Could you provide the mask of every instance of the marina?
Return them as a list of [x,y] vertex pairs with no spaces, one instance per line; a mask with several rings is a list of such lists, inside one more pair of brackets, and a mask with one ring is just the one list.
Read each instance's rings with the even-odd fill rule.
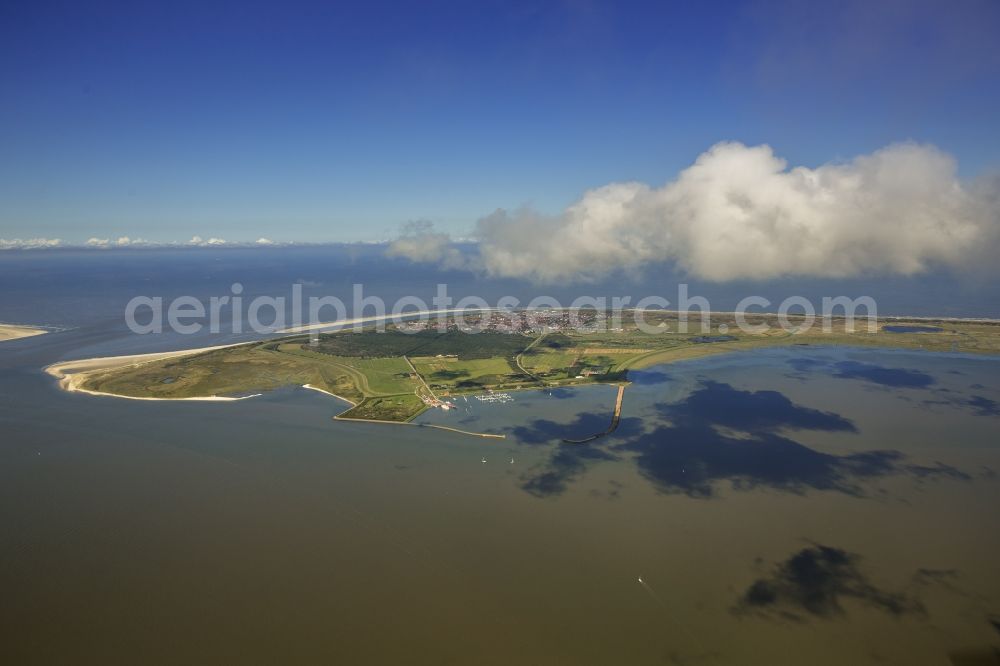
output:
[[473,396],[481,402],[492,403],[506,403],[513,402],[514,400],[510,393],[502,392],[487,392],[489,393]]

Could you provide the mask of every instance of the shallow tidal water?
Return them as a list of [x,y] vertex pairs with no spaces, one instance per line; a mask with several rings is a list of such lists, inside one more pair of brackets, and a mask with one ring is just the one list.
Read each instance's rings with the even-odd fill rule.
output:
[[459,400],[457,411],[428,413],[420,420],[508,434],[507,440],[480,439],[427,428],[333,422],[342,406],[327,396],[295,387],[237,403],[147,403],[62,393],[37,369],[39,360],[73,341],[71,332],[18,341],[3,351],[0,493],[5,536],[0,554],[6,663],[115,661],[124,656],[160,663],[210,660],[250,662],[335,660],[345,663],[763,663],[948,663],[948,651],[998,644],[992,620],[1000,608],[1000,538],[996,529],[1000,460],[1000,361],[972,357],[805,347],[705,359],[645,370],[627,388],[621,427],[587,446],[559,442],[606,429],[616,392],[609,386],[515,394],[508,405]]
[[[58,275],[0,304],[0,320],[59,324],[66,331],[0,344],[0,614],[2,663],[696,664],[947,664],[954,653],[1000,646],[1000,530],[1000,359],[959,355],[806,347],[721,356],[647,369],[631,376],[619,430],[584,446],[560,443],[606,429],[616,397],[613,386],[516,393],[508,405],[459,400],[457,410],[427,412],[418,421],[507,434],[506,440],[481,439],[429,428],[332,421],[345,405],[320,393],[293,387],[234,403],[145,402],[63,393],[41,369],[56,360],[234,342],[236,338],[136,337],[122,330],[119,308],[128,288],[90,300],[94,279],[116,285],[123,277],[102,269],[72,293],[55,297]],[[193,281],[206,274],[225,287],[233,276],[205,262],[183,272]],[[314,277],[300,262],[295,276]]]

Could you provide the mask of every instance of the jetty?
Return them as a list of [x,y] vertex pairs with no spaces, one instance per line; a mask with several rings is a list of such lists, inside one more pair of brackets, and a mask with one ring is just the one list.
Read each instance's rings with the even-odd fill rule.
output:
[[624,392],[627,384],[619,384],[615,407],[610,425],[606,430],[582,439],[570,439],[564,438],[563,443],[580,444],[587,443],[614,432],[617,428],[620,422],[621,411],[623,402]]

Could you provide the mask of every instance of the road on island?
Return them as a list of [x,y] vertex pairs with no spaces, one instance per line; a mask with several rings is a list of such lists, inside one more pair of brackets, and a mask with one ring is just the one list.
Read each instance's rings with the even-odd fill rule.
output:
[[432,399],[439,400],[435,394],[432,390],[407,356],[403,354],[403,358],[409,366],[412,371],[419,381],[423,386],[426,390]]

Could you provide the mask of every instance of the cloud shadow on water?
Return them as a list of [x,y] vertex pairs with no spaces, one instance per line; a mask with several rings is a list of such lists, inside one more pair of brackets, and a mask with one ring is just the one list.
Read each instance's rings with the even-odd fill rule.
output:
[[902,453],[890,450],[865,451],[841,455],[830,454],[814,450],[778,432],[784,430],[805,430],[856,433],[857,427],[843,416],[794,404],[783,394],[773,391],[744,391],[719,382],[705,381],[685,399],[676,403],[659,405],[658,410],[672,422],[630,439],[615,448],[634,452],[640,472],[662,492],[685,494],[692,497],[707,498],[715,496],[718,484],[728,481],[735,490],[746,490],[762,487],[797,493],[813,490],[831,490],[861,497],[865,495],[860,481],[896,474],[910,474],[919,478],[942,476],[966,480],[968,475],[940,463],[930,466],[907,464]]
[[835,364],[836,371],[833,376],[840,378],[858,379],[883,386],[897,388],[925,388],[932,385],[936,382],[933,376],[921,371],[899,368],[889,368],[873,364],[853,361],[842,361]]
[[716,495],[716,484],[727,480],[735,490],[747,490],[763,487],[798,493],[808,490],[833,490],[857,496],[864,494],[857,480],[897,473],[902,454],[892,451],[870,451],[838,456],[816,451],[785,437],[772,434],[762,434],[752,438],[738,438],[722,435],[710,427],[683,425],[671,428],[661,428],[628,442],[622,448],[637,453],[636,462],[643,475],[663,493],[682,493],[692,497],[709,498]]
[[547,462],[539,471],[526,475],[523,479],[522,489],[537,497],[548,497],[562,494],[567,489],[568,484],[584,472],[590,463],[617,460],[616,456],[596,447],[564,443],[559,445]]
[[[614,460],[629,452],[641,475],[661,492],[705,499],[717,497],[721,486],[741,491],[763,488],[799,494],[815,490],[839,492],[857,497],[869,496],[864,484],[890,475],[907,475],[920,480],[943,478],[967,481],[971,476],[940,462],[924,466],[908,462],[903,453],[891,449],[835,454],[815,450],[789,437],[788,431],[816,431],[852,434],[859,432],[854,423],[841,415],[796,404],[781,392],[741,390],[722,382],[705,380],[685,398],[677,402],[654,405],[664,422],[648,431],[640,418],[625,418],[615,435],[587,444],[560,444],[540,471],[526,477],[522,488],[539,497],[561,494],[595,462]],[[520,442],[542,445],[575,433],[597,432],[607,427],[607,416],[582,413],[569,425],[542,419],[514,431]]]
[[859,556],[839,548],[816,544],[802,549],[774,567],[770,575],[758,579],[751,584],[733,609],[737,615],[753,614],[774,619],[801,621],[811,618],[829,619],[844,616],[843,600],[851,600],[897,617],[906,615],[925,616],[927,612],[920,600],[903,592],[893,592],[875,586],[861,570]]
[[822,358],[802,357],[796,357],[787,360],[787,362],[794,370],[801,372],[811,372],[830,365],[831,360]]
[[980,416],[1000,416],[1000,404],[993,400],[980,395],[974,395],[966,401],[967,405],[973,408],[973,413]]
[[629,380],[638,385],[651,385],[662,384],[670,381],[671,376],[664,372],[656,370],[630,370],[627,375]]
[[656,405],[659,412],[676,423],[717,425],[749,432],[754,431],[783,429],[857,432],[856,426],[849,420],[835,413],[822,411],[795,404],[785,395],[777,391],[768,390],[752,391],[739,390],[728,384],[710,380],[703,380],[698,388],[682,401],[676,403]]
[[[838,454],[820,452],[792,439],[789,431],[813,431],[854,434],[859,431],[852,421],[838,414],[796,404],[779,391],[747,391],[718,381],[704,380],[682,401],[654,405],[663,421],[651,430],[644,427],[642,418],[623,418],[618,430],[611,436],[586,444],[559,444],[546,464],[522,478],[524,490],[541,498],[561,494],[594,463],[621,459],[624,453],[635,463],[641,475],[663,494],[681,494],[702,500],[717,497],[722,486],[741,491],[763,488],[799,494],[814,491],[833,491],[866,498],[866,483],[892,475],[907,475],[919,480],[944,478],[968,482],[970,475],[940,462],[929,465],[912,464],[899,450],[877,450]],[[547,444],[569,436],[599,432],[608,426],[608,415],[581,413],[570,424],[541,419],[513,430],[522,443],[536,445]]]
[[859,380],[890,388],[926,388],[935,384],[936,380],[933,376],[922,371],[903,368],[887,367],[875,364],[850,360],[842,361],[831,361],[809,358],[792,358],[787,361],[797,372],[804,373],[822,371],[835,378]]
[[[526,426],[518,426],[512,429],[512,433],[519,442],[532,445],[543,444],[569,438],[582,437],[606,430],[610,424],[611,414],[586,412],[577,414],[572,422],[562,423],[546,419],[537,419],[532,421]],[[621,434],[627,436],[636,434],[642,431],[641,419],[629,417],[621,419],[616,434]]]
[[939,399],[924,400],[920,403],[928,407],[943,406],[966,410],[974,416],[989,417],[995,417],[1000,416],[1000,403],[980,395],[974,395],[969,397],[957,395],[943,389],[937,392]]

